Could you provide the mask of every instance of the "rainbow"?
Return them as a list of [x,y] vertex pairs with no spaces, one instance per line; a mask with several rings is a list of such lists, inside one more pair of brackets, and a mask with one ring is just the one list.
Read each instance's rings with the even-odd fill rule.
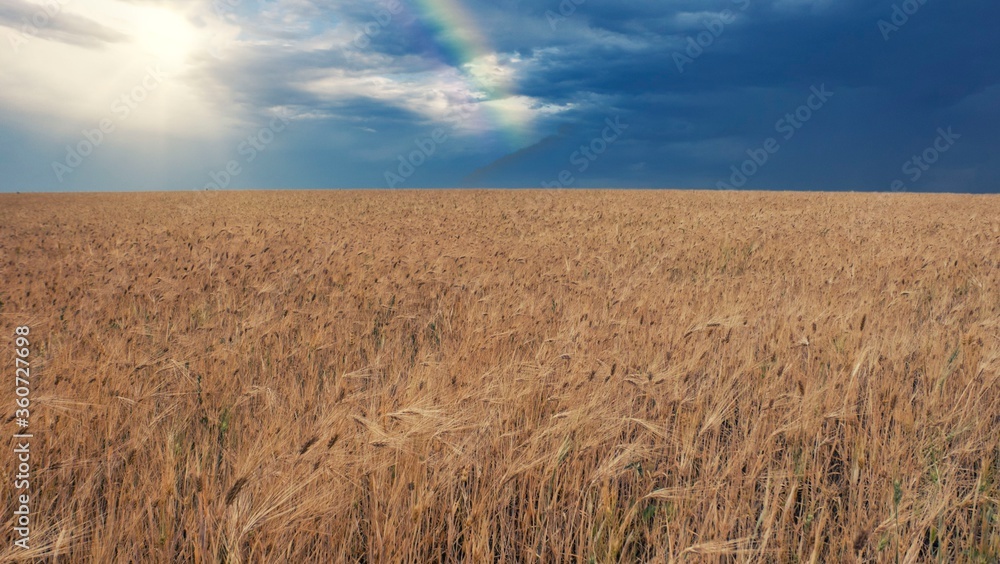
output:
[[[449,60],[448,62],[461,71],[472,88],[486,92],[489,100],[502,100],[515,95],[513,80],[484,80],[467,71],[465,66],[478,58],[487,56],[495,52],[487,42],[486,35],[468,9],[457,0],[416,0],[415,4],[420,10],[421,21],[428,25],[434,33]],[[487,105],[497,127],[514,147],[524,146],[528,135],[528,119],[524,113],[498,105]]]

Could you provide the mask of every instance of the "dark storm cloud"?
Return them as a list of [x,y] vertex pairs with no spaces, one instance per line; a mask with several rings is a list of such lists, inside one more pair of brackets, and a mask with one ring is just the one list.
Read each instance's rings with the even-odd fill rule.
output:
[[[981,104],[997,103],[1000,42],[989,24],[1000,16],[1000,4],[982,1],[959,4],[939,2],[772,2],[738,1],[675,3],[629,2],[613,5],[587,1],[537,40],[556,47],[536,51],[520,89],[525,94],[555,101],[603,100],[610,108],[597,104],[573,117],[584,124],[598,122],[603,114],[622,113],[637,125],[629,132],[632,154],[607,153],[607,165],[635,181],[630,161],[644,161],[642,184],[714,186],[762,140],[775,135],[774,122],[803,103],[811,87],[822,85],[835,92],[833,100],[797,133],[747,185],[756,188],[887,189],[904,160],[933,141],[936,127],[952,125],[965,133],[953,153],[936,164],[937,183],[915,183],[912,189],[996,190],[998,179],[990,175],[997,139],[980,126],[980,115],[962,101],[978,96]],[[558,13],[558,2],[532,10],[534,18],[548,10]],[[713,14],[725,9],[735,14],[722,22]],[[540,176],[540,172],[524,170],[525,183]],[[689,39],[705,41],[693,48]]]

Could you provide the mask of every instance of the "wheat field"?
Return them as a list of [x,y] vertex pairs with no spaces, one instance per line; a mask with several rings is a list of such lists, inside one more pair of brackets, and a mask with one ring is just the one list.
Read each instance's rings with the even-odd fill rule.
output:
[[[14,327],[30,325],[32,354],[32,531],[29,551],[4,544],[3,559],[78,562],[995,562],[1000,558],[1000,198],[985,196],[618,191],[325,191],[42,195],[0,195],[0,318],[12,360]],[[5,482],[3,538],[11,540],[15,499],[10,479]],[[3,389],[6,429],[14,434],[14,385]],[[9,448],[4,471],[12,475],[15,462]]]

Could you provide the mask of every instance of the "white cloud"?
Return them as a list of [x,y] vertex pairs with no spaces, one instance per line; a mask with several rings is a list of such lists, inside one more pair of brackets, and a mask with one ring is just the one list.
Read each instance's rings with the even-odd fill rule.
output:
[[[20,121],[57,134],[93,125],[102,119],[114,118],[112,106],[137,89],[145,79],[148,85],[155,83],[142,97],[121,129],[187,136],[210,135],[229,122],[225,116],[220,115],[198,82],[189,80],[199,59],[205,57],[212,26],[192,24],[192,15],[153,5],[109,0],[89,0],[85,3],[69,2],[49,21],[49,25],[59,26],[59,17],[92,22],[94,26],[119,40],[97,44],[66,41],[62,37],[41,33],[26,37],[17,50],[0,48],[0,64],[5,70],[0,77],[0,103]],[[145,77],[150,68],[165,78],[161,81],[151,81]],[[10,27],[0,27],[0,37],[18,31]]]

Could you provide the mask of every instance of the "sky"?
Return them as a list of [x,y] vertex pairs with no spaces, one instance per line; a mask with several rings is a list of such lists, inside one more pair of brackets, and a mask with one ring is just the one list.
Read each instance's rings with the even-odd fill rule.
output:
[[1000,192],[1000,33],[1000,3],[992,0],[444,0],[5,0],[0,5],[0,191],[220,190],[261,188],[598,187],[956,192]]

